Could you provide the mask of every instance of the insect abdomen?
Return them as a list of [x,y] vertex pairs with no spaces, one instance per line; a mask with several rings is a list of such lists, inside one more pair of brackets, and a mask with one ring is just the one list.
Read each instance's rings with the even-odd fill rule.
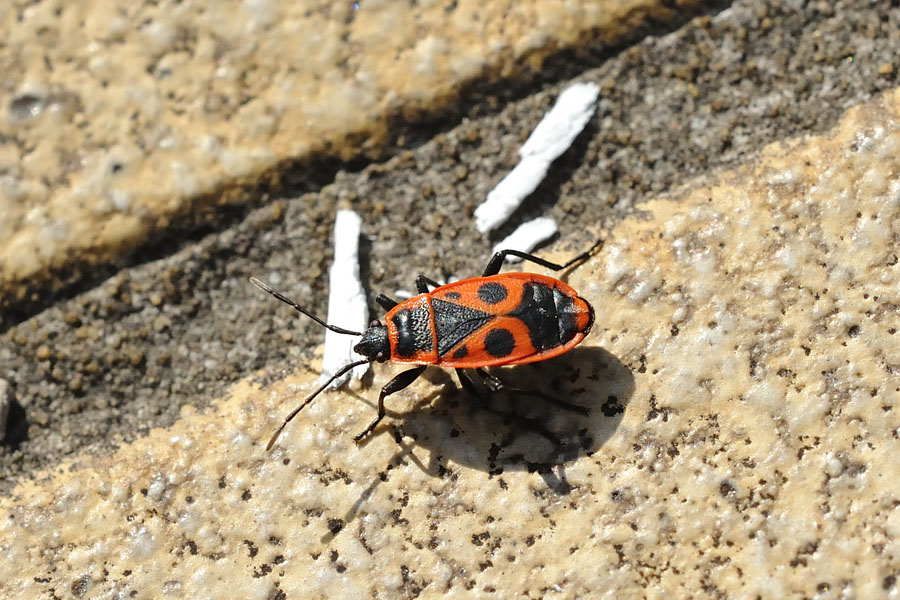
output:
[[593,321],[593,310],[573,289],[558,280],[536,274],[512,273],[458,282],[435,290],[432,298],[440,364],[465,368],[531,362],[560,354],[577,345],[588,332]]
[[531,283],[524,286],[522,303],[509,315],[518,318],[523,321],[528,329],[530,341],[537,352],[543,352],[567,343],[579,333],[586,333],[592,324],[579,323],[580,310],[576,306],[576,297],[567,295],[558,289],[541,283]]

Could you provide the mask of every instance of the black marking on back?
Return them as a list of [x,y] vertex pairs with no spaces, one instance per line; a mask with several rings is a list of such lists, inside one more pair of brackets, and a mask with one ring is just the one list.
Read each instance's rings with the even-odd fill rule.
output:
[[570,340],[578,333],[577,326],[577,315],[575,311],[575,306],[574,299],[554,289],[553,296],[557,308],[559,328],[559,335],[560,343],[564,344]]
[[498,358],[502,358],[511,354],[515,347],[515,339],[513,335],[509,330],[499,327],[491,330],[486,336],[484,344],[486,352],[492,356]]
[[491,314],[452,302],[448,302],[437,298],[432,298],[439,356],[443,356],[465,338],[495,317]]
[[399,359],[413,356],[417,350],[428,351],[433,350],[433,340],[430,325],[430,315],[428,309],[421,304],[412,309],[402,309],[391,317],[398,334],[397,344],[394,350]]
[[560,335],[560,325],[555,297],[555,289],[540,283],[528,283],[523,286],[523,294],[521,302],[509,315],[522,321],[528,329],[530,339],[536,351],[541,352],[561,344]]
[[478,297],[487,304],[498,304],[507,298],[508,292],[505,286],[497,282],[488,282],[481,285],[477,292]]
[[459,299],[462,295],[458,292],[447,292],[444,294],[446,298],[453,299]]

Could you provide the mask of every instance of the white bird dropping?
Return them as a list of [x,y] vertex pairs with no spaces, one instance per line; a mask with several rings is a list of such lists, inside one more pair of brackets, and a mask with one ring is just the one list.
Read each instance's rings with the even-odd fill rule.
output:
[[[539,244],[557,233],[558,229],[555,220],[550,217],[540,217],[522,224],[512,233],[494,246],[493,252],[508,249],[529,253]],[[520,258],[511,255],[506,258],[506,262],[520,262]]]
[[0,379],[0,442],[5,438],[11,398],[11,392],[9,384],[5,379]]
[[[364,291],[359,277],[359,242],[361,230],[361,218],[351,210],[337,210],[334,228],[334,259],[329,274],[329,295],[327,321],[347,329],[364,332],[368,324],[368,309]],[[353,346],[359,341],[359,337],[340,334],[327,329],[325,340],[321,379],[327,379],[348,363],[361,358],[353,352]],[[368,365],[361,365],[332,383],[331,388],[339,387],[348,381],[351,375],[360,380],[368,370]]]
[[519,150],[520,162],[488,195],[486,200],[475,209],[476,227],[480,233],[486,233],[504,223],[527,196],[533,192],[545,176],[552,162],[567,150],[594,113],[600,89],[598,85],[591,83],[578,83],[570,86],[561,93],[552,109],[548,111]]

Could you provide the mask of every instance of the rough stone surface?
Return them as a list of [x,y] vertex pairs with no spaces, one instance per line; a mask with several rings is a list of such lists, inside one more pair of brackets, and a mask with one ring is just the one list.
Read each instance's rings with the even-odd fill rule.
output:
[[850,112],[837,129],[823,136],[772,146],[747,166],[687,185],[615,226],[602,252],[568,278],[599,310],[595,332],[583,346],[560,360],[506,372],[518,382],[554,389],[593,409],[586,419],[519,396],[514,409],[542,419],[565,439],[564,451],[483,411],[473,411],[437,377],[396,396],[390,419],[363,448],[350,439],[372,417],[371,394],[327,393],[299,416],[270,455],[261,449],[278,418],[312,384],[309,375],[264,385],[244,380],[208,414],[185,408],[179,422],[120,449],[113,457],[75,461],[0,500],[0,589],[6,597],[33,598],[49,595],[171,597],[433,597],[451,595],[554,597],[889,597],[897,594],[900,558],[899,357],[896,340],[900,291],[900,96],[900,90]]
[[0,295],[21,299],[35,282],[68,265],[85,272],[96,259],[109,259],[145,241],[175,219],[217,203],[248,200],[247,188],[276,182],[278,165],[324,154],[348,158],[383,147],[389,136],[388,123],[425,112],[436,112],[458,95],[462,86],[476,79],[491,80],[538,68],[546,55],[587,43],[613,43],[649,18],[673,18],[671,10],[652,0],[567,1],[564,7],[538,2],[418,2],[413,10],[407,2],[281,2],[274,0],[217,2],[214,9],[195,2],[64,2],[42,0],[0,6],[0,29],[10,33],[0,52],[0,215]]

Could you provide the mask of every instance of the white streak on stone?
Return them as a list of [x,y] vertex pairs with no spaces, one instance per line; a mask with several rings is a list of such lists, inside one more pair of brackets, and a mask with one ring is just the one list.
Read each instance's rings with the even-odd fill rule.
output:
[[11,393],[9,383],[4,379],[0,379],[0,441],[4,440],[6,433],[8,416],[11,398]]
[[[550,217],[540,217],[522,224],[512,233],[494,246],[493,252],[510,249],[525,252],[530,252],[539,244],[557,233],[558,229],[555,220]],[[520,262],[520,258],[513,256],[508,256],[506,260],[510,262]]]
[[[357,331],[364,331],[368,323],[368,309],[364,291],[359,277],[359,241],[361,229],[361,218],[352,210],[338,210],[336,217],[334,231],[334,260],[329,273],[329,296],[327,322],[336,326]],[[359,341],[359,337],[341,334],[327,330],[325,340],[324,354],[322,366],[322,380],[327,379],[345,365],[362,357],[353,351],[353,346]],[[353,375],[360,379],[368,370],[368,365],[363,365],[338,379],[332,385],[333,389],[341,386]]]
[[486,200],[475,209],[476,227],[481,233],[486,233],[505,222],[527,196],[533,192],[545,176],[552,162],[568,149],[594,113],[600,88],[594,83],[576,83],[562,92],[553,107],[544,117],[520,149],[520,162],[488,195]]

